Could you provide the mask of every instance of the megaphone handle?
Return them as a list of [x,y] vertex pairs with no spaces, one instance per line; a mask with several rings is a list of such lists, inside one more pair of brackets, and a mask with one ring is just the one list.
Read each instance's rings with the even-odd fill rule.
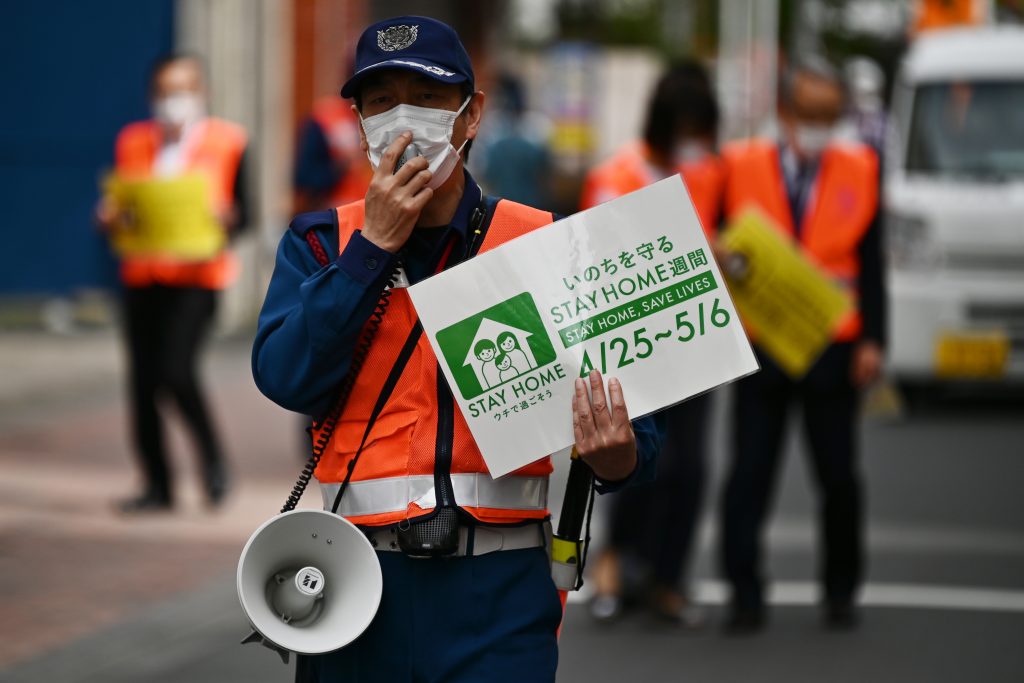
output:
[[590,540],[590,527],[594,502],[593,471],[579,456],[574,447],[556,535],[558,539],[575,543],[582,541],[582,548],[579,554],[579,562],[576,572],[576,581],[573,590],[579,590],[583,585],[583,575],[586,564]]
[[563,538],[572,539],[580,539],[587,512],[593,481],[593,473],[590,467],[579,457],[574,448],[571,462],[557,530],[558,535]]

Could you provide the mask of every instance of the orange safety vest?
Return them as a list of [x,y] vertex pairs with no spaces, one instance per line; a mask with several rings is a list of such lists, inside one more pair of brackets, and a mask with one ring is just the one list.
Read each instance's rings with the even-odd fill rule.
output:
[[985,0],[916,0],[914,11],[913,30],[914,34],[937,29],[942,29],[981,24],[987,15]]
[[[240,126],[220,119],[208,118],[199,123],[186,143],[184,168],[188,172],[201,173],[209,179],[212,205],[218,210],[225,210],[232,204],[238,168],[246,143],[246,134]],[[213,258],[201,261],[188,261],[166,256],[126,256],[121,263],[121,279],[127,287],[142,287],[158,284],[187,287],[194,286],[212,289],[223,289],[235,280],[240,269],[237,259],[231,252],[225,250]],[[153,167],[162,143],[163,136],[159,123],[151,120],[128,124],[118,136],[115,149],[115,170],[122,177],[133,179],[147,178],[153,176]]]
[[357,116],[351,111],[351,102],[339,97],[327,97],[315,101],[311,114],[312,119],[320,126],[327,142],[332,159],[345,170],[331,193],[330,200],[332,206],[339,206],[363,199],[371,181],[373,172],[365,153],[360,149],[360,131]]
[[[614,155],[590,171],[585,178],[581,199],[580,209],[584,210],[650,185],[657,180],[648,163],[649,153],[646,144],[642,142],[634,142],[623,147]],[[683,163],[677,170],[682,176],[706,234],[710,239],[715,235],[720,215],[725,179],[724,165],[716,155],[709,155],[700,161]]]
[[[438,444],[439,405],[438,392],[438,361],[425,334],[420,339],[373,428],[336,512],[359,525],[382,526],[422,517],[436,508],[435,467]],[[496,480],[492,479],[458,404],[452,401],[454,429],[447,446],[451,455],[450,479],[456,505],[483,523],[506,524],[547,518],[547,485],[553,464],[546,457]],[[384,384],[418,317],[405,288],[393,289],[388,308],[347,403],[315,473],[320,483],[326,509],[330,509],[348,466],[362,440],[367,422]],[[481,253],[552,222],[552,214],[506,200],[499,200],[480,248]],[[337,208],[340,246],[343,250],[355,230],[363,226],[364,204],[363,200]]]
[[[878,206],[878,158],[868,146],[857,143],[832,144],[822,154],[815,188],[801,219],[800,244],[805,254],[817,263],[856,298],[856,284],[860,272],[859,245],[876,214]],[[790,238],[794,238],[794,224],[776,143],[763,140],[732,142],[722,150],[728,176],[725,197],[725,213],[730,220],[750,206],[754,206],[772,220],[773,225]],[[857,308],[837,326],[834,336],[835,341],[852,341],[860,336],[862,321]]]

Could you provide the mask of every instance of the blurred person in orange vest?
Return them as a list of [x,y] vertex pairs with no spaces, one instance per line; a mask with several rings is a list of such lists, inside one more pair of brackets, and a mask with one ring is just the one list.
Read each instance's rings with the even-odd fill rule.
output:
[[303,212],[335,207],[363,199],[372,177],[372,170],[366,155],[360,147],[360,133],[359,122],[348,101],[338,96],[328,96],[316,100],[310,115],[300,130],[293,179],[296,196],[296,210]]
[[722,568],[731,588],[731,610],[725,626],[733,634],[758,632],[766,622],[765,584],[761,571],[761,537],[770,509],[788,413],[795,402],[802,409],[812,469],[821,501],[820,536],[824,546],[820,570],[824,623],[830,628],[852,628],[857,624],[856,599],[863,574],[863,495],[857,464],[857,423],[860,392],[880,376],[885,338],[885,298],[882,272],[879,199],[879,166],[876,153],[864,143],[839,141],[834,133],[844,107],[845,91],[838,73],[826,61],[809,59],[793,67],[781,79],[779,100],[780,138],[740,141],[722,148],[728,176],[725,197],[726,219],[731,219],[748,207],[757,207],[790,239],[856,298],[855,311],[835,329],[833,342],[802,379],[793,380],[755,346],[762,370],[735,383],[733,455],[724,490]]
[[[207,498],[212,505],[220,504],[227,491],[228,479],[221,445],[197,375],[197,354],[213,320],[219,291],[234,282],[240,270],[236,257],[225,248],[211,258],[197,261],[166,255],[131,255],[121,258],[120,271],[124,292],[124,318],[128,348],[133,439],[146,484],[141,494],[119,504],[125,513],[170,509],[173,503],[172,476],[168,467],[164,430],[158,404],[164,394],[173,399],[183,417],[199,453]],[[212,206],[222,227],[232,235],[246,223],[246,202],[242,194],[246,134],[240,126],[207,115],[204,69],[198,57],[173,54],[158,61],[151,72],[150,95],[154,119],[128,124],[118,135],[115,148],[115,173],[125,179],[170,178],[197,171],[208,179]],[[109,199],[103,199],[96,212],[99,224],[114,231],[121,218],[118,207]]]
[[[646,571],[650,605],[654,614],[670,623],[692,627],[702,623],[702,615],[688,600],[683,586],[703,502],[705,475],[705,446],[710,396],[705,393],[666,410],[659,418],[664,426],[664,445],[658,461],[656,482],[618,492],[613,502],[608,546],[600,553],[594,573],[595,594],[590,605],[591,614],[598,620],[611,620],[621,613],[625,593],[626,559],[638,558]],[[642,140],[629,143],[590,172],[585,179],[581,210],[641,188],[679,172],[683,177],[707,235],[713,237],[718,227],[724,188],[724,166],[715,152],[719,111],[706,70],[698,62],[684,62],[667,70],[655,87],[647,111]]]

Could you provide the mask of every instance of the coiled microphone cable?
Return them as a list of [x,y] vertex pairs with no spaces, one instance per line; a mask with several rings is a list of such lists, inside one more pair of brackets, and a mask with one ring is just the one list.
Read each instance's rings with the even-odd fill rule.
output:
[[[319,430],[312,447],[312,452],[280,512],[283,513],[294,510],[308,486],[337,426],[339,420],[375,338],[380,328],[401,268],[400,262],[395,265],[388,278],[388,282],[366,324],[355,349],[350,367],[340,386],[337,399],[328,414],[319,421],[314,420],[311,427],[314,433]],[[306,237],[320,266],[327,265],[328,259],[325,251],[313,231],[308,231]]]

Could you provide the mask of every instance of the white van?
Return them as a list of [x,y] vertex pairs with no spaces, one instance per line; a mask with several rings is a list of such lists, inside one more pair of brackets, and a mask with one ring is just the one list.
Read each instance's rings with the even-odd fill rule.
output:
[[884,180],[890,305],[889,375],[908,390],[940,381],[1024,382],[1024,30],[1012,26],[938,31],[918,37],[904,59],[894,87],[892,119]]

